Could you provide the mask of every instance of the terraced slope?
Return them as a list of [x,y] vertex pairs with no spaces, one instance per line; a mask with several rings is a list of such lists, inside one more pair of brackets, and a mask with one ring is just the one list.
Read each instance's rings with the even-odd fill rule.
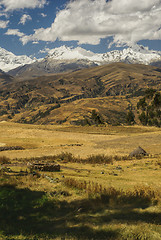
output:
[[29,80],[21,81],[16,80],[12,83],[6,84],[1,87],[0,104],[0,119],[28,123],[37,123],[41,124],[54,123],[91,124],[99,124],[105,122],[115,124],[126,123],[126,112],[132,107],[135,112],[138,99],[144,94],[145,89],[150,88],[161,90],[161,69],[155,67],[143,65],[133,65],[122,63],[116,63],[114,64],[100,66],[68,73],[49,75],[43,76]]

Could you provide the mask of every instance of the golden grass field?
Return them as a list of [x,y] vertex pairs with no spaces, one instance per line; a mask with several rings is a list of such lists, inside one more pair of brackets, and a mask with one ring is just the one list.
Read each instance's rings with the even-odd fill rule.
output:
[[[0,147],[7,146],[21,146],[25,150],[20,150],[4,151],[0,152],[0,157],[5,156],[10,158],[11,164],[6,165],[13,171],[5,174],[0,173],[0,209],[1,213],[0,220],[0,239],[21,239],[25,240],[32,239],[57,239],[74,240],[78,239],[119,240],[161,240],[161,234],[161,129],[153,127],[132,126],[80,127],[65,125],[58,126],[50,125],[29,125],[14,123],[0,122]],[[114,160],[110,163],[92,164],[72,162],[58,158],[55,161],[61,165],[61,172],[50,172],[40,173],[40,177],[29,175],[18,174],[28,171],[26,163],[34,157],[52,156],[64,153],[72,153],[73,157],[86,159],[89,155],[98,155],[98,158],[103,154],[107,156],[123,156],[127,155],[139,145],[148,152],[150,156],[140,159],[131,159],[118,161]],[[53,179],[52,181],[46,178],[46,175]],[[46,161],[50,161],[49,157]]]
[[32,125],[20,124],[8,122],[0,122],[0,145],[3,146],[5,145],[10,146],[21,146],[26,150],[14,151],[10,151],[0,152],[0,156],[4,155],[11,158],[19,158],[45,156],[58,154],[62,152],[69,152],[76,156],[79,156],[83,158],[87,157],[89,155],[103,154],[108,155],[127,155],[136,148],[140,146],[144,149],[151,155],[161,154],[161,129],[153,127],[131,126],[133,127],[127,126],[87,127],[82,127],[54,125]]

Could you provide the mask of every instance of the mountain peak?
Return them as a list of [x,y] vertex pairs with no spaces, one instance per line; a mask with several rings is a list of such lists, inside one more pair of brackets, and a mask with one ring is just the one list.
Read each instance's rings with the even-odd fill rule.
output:
[[55,48],[49,51],[47,57],[48,57],[61,60],[64,59],[89,59],[89,58],[94,56],[96,54],[92,53],[94,52],[88,51],[80,47],[75,48],[71,47],[69,47],[64,45],[58,48]]
[[[123,62],[133,64],[135,63],[148,65],[156,62],[161,61],[161,52],[150,50],[146,47],[139,45],[133,45],[123,49],[124,50],[114,50],[109,52],[103,53],[95,53],[80,47],[70,47],[63,45],[63,46],[49,50],[47,55],[44,59],[40,59],[36,61],[38,59],[32,59],[24,55],[20,56],[17,56],[9,52],[2,48],[0,48],[0,67],[3,71],[7,71],[11,70],[16,69],[16,75],[20,71],[27,71],[28,68],[31,69],[27,72],[32,72],[32,75],[35,75],[35,70],[36,68],[36,76],[41,74],[52,73],[56,73],[66,71],[71,71],[82,68],[87,68],[91,66],[101,65],[106,64],[117,62]],[[27,64],[31,65],[24,67],[23,66]],[[20,69],[16,68],[20,67]]]
[[13,54],[13,53],[6,50],[0,47],[0,69],[1,69],[6,72],[12,69],[16,68],[20,66],[24,66],[23,65],[32,63],[36,60],[33,60],[29,57],[25,55],[17,56]]
[[63,46],[56,48],[53,49],[49,51],[47,56],[46,59],[51,58],[49,59],[58,60],[62,60],[81,59],[85,59],[89,61],[92,61],[100,65],[100,64],[104,63],[121,62],[127,62],[127,58],[128,59],[128,63],[140,63],[148,65],[149,64],[154,61],[159,60],[161,59],[161,53],[156,51],[150,50],[147,48],[141,45],[133,45],[128,48],[126,48],[122,50],[116,50],[102,54],[98,53],[94,53],[90,51],[88,51],[80,47],[73,48],[71,47]]

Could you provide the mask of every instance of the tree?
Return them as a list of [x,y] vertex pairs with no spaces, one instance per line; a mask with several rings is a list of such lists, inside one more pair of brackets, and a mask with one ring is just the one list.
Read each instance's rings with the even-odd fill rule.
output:
[[156,93],[156,94],[153,101],[153,105],[156,107],[161,107],[161,94],[160,93]]
[[140,122],[144,125],[147,125],[148,121],[147,117],[145,113],[146,112],[142,112],[139,116],[139,118]]
[[137,104],[137,109],[138,109],[142,108],[140,109],[145,110],[147,106],[147,104],[145,100],[145,96],[144,98],[140,99],[138,103]]
[[126,121],[128,125],[133,125],[135,122],[135,116],[133,112],[132,111],[131,109],[127,114],[126,119]]

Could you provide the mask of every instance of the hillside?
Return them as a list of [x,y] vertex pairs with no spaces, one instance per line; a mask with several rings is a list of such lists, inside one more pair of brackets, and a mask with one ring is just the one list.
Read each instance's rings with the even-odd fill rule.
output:
[[18,67],[9,71],[8,74],[9,74],[14,77],[22,79],[26,79],[40,76],[52,73],[56,73],[67,72],[75,70],[87,68],[95,66],[98,66],[94,62],[83,59],[83,60],[76,59],[66,60],[48,59],[44,58],[43,60],[35,61],[35,62],[31,64],[27,64],[23,66]]
[[14,78],[11,76],[5,73],[1,70],[0,71],[0,86],[8,83],[12,82]]
[[139,99],[143,94],[147,88],[153,88],[161,91],[161,70],[158,68],[150,66],[136,64],[132,65],[123,63],[115,63],[72,72],[57,74],[50,74],[29,80],[16,80],[1,87],[0,104],[0,120],[6,120],[27,123],[50,124],[61,123],[74,124],[78,125],[107,123],[112,124],[121,124],[126,122],[126,115],[128,110],[132,109],[137,112],[136,106]]

